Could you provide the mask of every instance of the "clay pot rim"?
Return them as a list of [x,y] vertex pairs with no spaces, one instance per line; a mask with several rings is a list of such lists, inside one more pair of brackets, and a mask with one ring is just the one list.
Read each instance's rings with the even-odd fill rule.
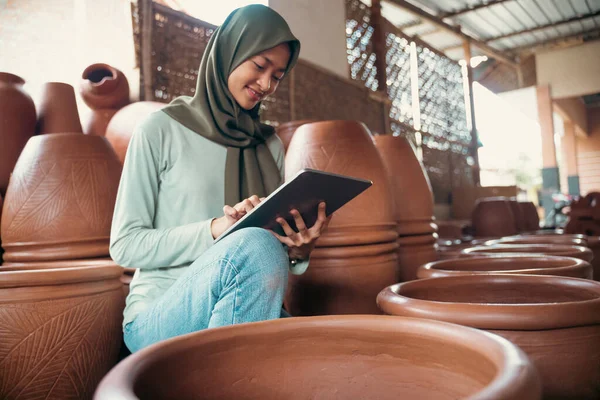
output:
[[[24,242],[11,242],[4,238],[3,239],[2,246],[7,248],[18,247],[43,246],[60,245],[64,245],[85,244],[89,242],[110,241],[110,236],[98,236],[96,237],[91,237],[83,239],[61,240],[46,241]],[[62,261],[60,260],[50,260],[53,261]],[[41,261],[31,261],[34,262],[43,262]],[[76,259],[72,260],[75,261]]]
[[388,223],[366,224],[357,224],[337,225],[333,227],[329,227],[324,233],[331,233],[329,232],[337,233],[337,231],[343,231],[341,233],[345,233],[344,231],[364,231],[362,230],[371,231],[375,230],[380,231],[387,230],[391,230],[395,231],[397,226],[397,222],[390,222]]
[[543,237],[537,238],[529,236],[521,238],[506,237],[499,239],[491,240],[484,243],[485,246],[490,246],[507,244],[524,245],[563,245],[576,246],[587,247],[587,241],[580,239],[576,239],[562,238],[558,237],[555,239]]
[[[93,87],[100,86],[107,81],[115,81],[118,74],[116,68],[104,63],[94,63],[85,68],[82,73],[81,77],[86,83]],[[93,71],[97,70],[99,69],[104,69],[109,70],[112,75],[111,77],[105,77],[99,82],[93,82],[86,77]]]
[[8,267],[12,270],[6,271],[0,266],[0,289],[45,286],[60,286],[69,284],[84,283],[99,281],[103,281],[109,279],[119,279],[123,273],[123,269],[110,260],[104,265],[42,269],[36,269],[30,270]]
[[421,339],[447,343],[460,347],[468,347],[485,357],[496,367],[497,371],[489,384],[484,389],[470,395],[470,399],[499,398],[511,398],[517,393],[526,392],[528,387],[535,381],[536,390],[541,393],[541,387],[533,365],[523,351],[503,337],[483,331],[463,326],[428,319],[367,315],[347,315],[339,316],[296,317],[267,321],[234,325],[199,331],[165,340],[149,346],[131,355],[112,368],[98,385],[94,400],[108,400],[117,397],[137,399],[133,389],[135,381],[149,368],[164,359],[176,359],[190,353],[193,349],[219,341],[225,341],[252,336],[281,335],[286,333],[297,336],[299,333],[312,332],[316,334],[327,331],[379,331],[383,337],[391,335],[402,335]]
[[14,74],[7,72],[0,72],[0,82],[14,84],[14,85],[18,85],[23,86],[26,82],[23,78],[15,74]]
[[[392,285],[382,290],[377,297],[377,303],[380,309],[386,313],[393,315],[428,318],[469,326],[480,329],[507,330],[518,330],[522,331],[567,328],[600,324],[600,282],[585,279],[548,275],[490,274],[488,275],[467,275],[420,279]],[[513,304],[491,303],[446,302],[417,299],[398,294],[404,290],[426,287],[430,289],[442,284],[473,284],[490,286],[496,284],[509,284],[515,281],[528,284],[585,289],[597,295],[595,299],[556,303],[525,303]],[[540,314],[550,318],[539,318]]]
[[418,245],[437,244],[438,237],[436,233],[428,233],[424,234],[405,236],[398,236],[397,243],[401,245]]
[[399,247],[398,243],[394,240],[388,242],[360,245],[340,246],[324,247],[316,246],[313,253],[311,255],[311,259],[328,259],[332,258],[343,259],[351,259],[361,257],[369,257],[383,255],[396,252]]
[[[462,250],[461,253],[466,254],[470,254],[474,253],[479,254],[514,254],[510,251],[493,251],[496,249],[500,250],[504,249],[508,250],[513,249],[515,254],[520,252],[516,250],[522,249],[522,254],[545,254],[543,250],[552,252],[546,255],[563,255],[566,253],[575,253],[587,258],[586,261],[590,262],[594,255],[589,248],[581,246],[572,245],[550,244],[525,244],[521,245],[515,244],[496,244],[492,246],[475,246]],[[541,250],[537,253],[531,250]]]
[[[110,262],[115,265],[119,265],[111,259],[107,257],[106,258],[88,259],[75,259],[55,260],[43,261],[21,262],[7,262],[0,265],[0,271],[7,271],[11,270],[26,269],[55,269],[59,268],[82,267],[103,266]],[[60,264],[65,264],[66,266],[60,266]]]
[[[422,279],[437,277],[448,276],[481,275],[510,274],[529,274],[536,275],[536,271],[557,272],[564,272],[582,270],[592,270],[591,263],[577,258],[560,256],[528,254],[517,254],[514,256],[504,256],[500,255],[486,256],[474,256],[466,258],[449,259],[434,261],[420,266],[417,271],[417,276]],[[463,270],[459,268],[452,268],[451,265],[479,264],[481,263],[492,264],[505,264],[515,262],[521,262],[525,263],[535,261],[539,261],[549,263],[548,267],[517,268],[510,270]],[[449,266],[449,268],[441,268],[439,267]]]
[[322,122],[322,120],[307,119],[303,119],[301,120],[297,120],[289,121],[279,124],[276,128],[276,130],[279,129],[291,127],[296,127],[309,123]]

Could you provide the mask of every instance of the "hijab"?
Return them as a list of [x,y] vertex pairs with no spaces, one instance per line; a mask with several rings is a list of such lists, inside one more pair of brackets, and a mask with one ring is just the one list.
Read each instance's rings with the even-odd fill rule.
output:
[[275,161],[266,144],[266,140],[274,133],[274,128],[259,122],[258,112],[260,104],[249,110],[242,109],[229,91],[227,82],[230,73],[250,57],[284,43],[288,43],[290,48],[290,58],[284,74],[288,73],[297,61],[300,49],[300,43],[292,33],[287,23],[277,12],[266,6],[254,4],[233,11],[219,28],[215,30],[206,48],[200,64],[196,89],[193,97],[186,96],[178,97],[162,110],[168,115],[196,133],[227,148],[225,175],[225,204],[233,205],[254,194],[260,197],[268,195],[282,183],[280,174]]

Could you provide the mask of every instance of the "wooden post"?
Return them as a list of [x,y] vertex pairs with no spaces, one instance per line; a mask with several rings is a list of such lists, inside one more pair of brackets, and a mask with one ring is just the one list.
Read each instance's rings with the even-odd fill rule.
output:
[[560,192],[560,177],[557,163],[554,136],[553,107],[549,84],[536,87],[538,114],[538,121],[541,129],[542,161],[542,190],[541,203],[544,208],[546,217],[553,209],[553,202],[552,195],[556,193]]
[[567,177],[568,193],[572,195],[579,195],[580,193],[577,160],[577,151],[575,129],[575,124],[571,121],[566,119],[563,121],[564,135],[561,141],[566,170]]
[[480,184],[480,170],[478,154],[478,143],[476,123],[473,90],[473,71],[470,63],[471,57],[471,49],[469,40],[464,40],[463,45],[464,55],[466,63],[468,90],[468,96],[470,108],[470,114],[469,116],[471,124],[471,133],[470,152],[474,161],[473,170],[473,182],[476,187]]
[[142,86],[140,92],[140,100],[152,101],[154,98],[152,92],[153,77],[152,64],[152,31],[154,22],[153,1],[151,0],[138,0],[139,11],[142,21],[140,42],[140,50],[141,54],[140,61],[140,70],[142,78]]
[[371,8],[371,24],[373,28],[373,50],[376,56],[375,65],[377,70],[378,90],[387,94],[386,57],[387,50],[386,47],[386,40],[383,19],[381,15],[381,7],[380,0],[372,0],[370,10]]

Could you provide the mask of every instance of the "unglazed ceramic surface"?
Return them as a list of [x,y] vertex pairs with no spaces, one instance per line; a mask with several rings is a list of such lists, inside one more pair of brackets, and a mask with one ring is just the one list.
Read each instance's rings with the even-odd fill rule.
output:
[[492,254],[512,254],[517,253],[553,255],[578,258],[586,261],[591,262],[593,258],[593,253],[589,248],[581,246],[557,244],[492,244],[494,245],[476,246],[462,250],[463,254],[477,255]]
[[60,82],[46,82],[41,87],[40,96],[37,103],[37,124],[36,131],[38,134],[59,133],[66,132],[81,133],[83,132],[78,111],[74,89],[71,85]]
[[285,152],[287,152],[289,145],[296,130],[302,125],[308,123],[317,122],[314,120],[300,120],[296,121],[292,121],[281,124],[276,128],[276,133],[283,143]]
[[512,209],[506,197],[491,197],[478,199],[472,214],[472,223],[475,235],[479,237],[494,236],[499,237],[513,235],[518,233],[516,226],[515,219]]
[[463,327],[426,320],[378,316],[346,316],[338,317],[290,318],[201,331],[154,345],[127,358],[110,372],[101,383],[95,395],[95,400],[154,399],[309,399],[463,399],[540,399],[540,389],[537,374],[521,351],[500,337]]
[[112,216],[121,172],[121,165],[108,142],[102,137],[67,133],[36,136],[30,139],[17,162],[5,199],[6,204],[1,225],[1,234],[5,251],[4,260],[11,262],[25,262],[107,257]]
[[82,73],[79,88],[79,93],[86,104],[93,110],[102,109],[120,109],[129,103],[129,85],[127,80],[123,73],[115,67],[106,64],[98,63],[87,66]]

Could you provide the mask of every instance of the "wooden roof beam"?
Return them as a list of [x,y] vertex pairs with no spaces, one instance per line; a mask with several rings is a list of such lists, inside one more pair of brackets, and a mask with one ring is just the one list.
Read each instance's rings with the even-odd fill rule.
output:
[[571,35],[560,37],[555,38],[547,40],[535,42],[531,44],[519,47],[507,48],[506,50],[517,54],[522,51],[531,50],[538,49],[536,48],[551,46],[585,37],[586,36],[598,36],[600,39],[600,28],[595,28],[588,30],[584,31]]
[[511,66],[516,68],[517,64],[515,59],[502,53],[483,42],[476,39],[462,32],[460,28],[448,24],[439,18],[404,0],[386,0],[400,7],[414,15],[428,21],[432,24],[438,27],[454,34],[463,39],[470,41],[472,45],[478,48],[485,54]]
[[542,25],[527,29],[493,37],[485,40],[485,43],[487,43],[527,33],[529,33],[548,28],[559,26],[561,25],[579,21],[589,18],[600,16],[600,10],[596,11],[596,12],[580,16],[576,16],[571,18],[560,21],[555,22]]
[[448,18],[452,18],[471,12],[498,4],[506,2],[511,0],[490,0],[473,6],[469,6],[459,10],[440,14],[439,17],[442,19]]

